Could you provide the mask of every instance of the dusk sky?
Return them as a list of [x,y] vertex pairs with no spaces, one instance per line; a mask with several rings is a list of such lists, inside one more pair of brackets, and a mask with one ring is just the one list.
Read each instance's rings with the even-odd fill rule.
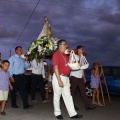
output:
[[[12,52],[12,56],[14,53],[14,48],[18,45],[22,46],[25,53],[29,46],[32,41],[36,39],[39,35],[42,29],[44,24],[44,19],[43,21],[44,16],[47,16],[51,25],[53,35],[58,38],[62,39],[66,39],[68,42],[68,48],[73,49],[78,45],[83,45],[87,54],[87,59],[90,65],[95,61],[101,62],[105,65],[111,65],[120,66],[120,0],[41,0],[0,0],[0,51],[2,54],[2,59],[9,59],[10,49]],[[35,8],[34,14],[32,13]],[[37,6],[38,1],[40,2]],[[35,10],[36,4],[37,8]]]

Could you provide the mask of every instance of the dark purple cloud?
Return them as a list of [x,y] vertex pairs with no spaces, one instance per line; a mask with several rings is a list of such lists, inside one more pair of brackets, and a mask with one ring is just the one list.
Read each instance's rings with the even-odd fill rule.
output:
[[43,18],[44,16],[48,16],[50,23],[52,27],[52,31],[54,36],[68,40],[69,48],[73,49],[80,44],[85,46],[85,50],[87,53],[87,58],[91,65],[93,61],[98,61],[103,62],[103,65],[119,65],[120,56],[119,55],[120,51],[119,47],[120,41],[120,2],[117,0],[102,0],[98,2],[98,0],[91,1],[89,0],[41,0],[37,8],[29,22],[20,39],[18,39],[34,8],[38,1],[39,0],[4,0],[0,2],[0,50],[2,53],[2,58],[6,60],[9,56],[9,51],[12,50],[12,54],[14,54],[14,47],[18,45],[22,45],[25,52],[29,46],[30,42],[31,42],[37,38],[41,31],[44,23]]

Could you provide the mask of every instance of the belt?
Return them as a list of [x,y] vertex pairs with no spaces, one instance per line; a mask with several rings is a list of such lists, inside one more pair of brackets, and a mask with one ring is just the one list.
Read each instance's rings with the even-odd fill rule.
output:
[[15,76],[20,75],[24,75],[24,73],[22,74],[12,74]]
[[32,75],[42,76],[42,74],[36,74],[32,73]]
[[59,74],[66,77],[69,77],[69,75]]

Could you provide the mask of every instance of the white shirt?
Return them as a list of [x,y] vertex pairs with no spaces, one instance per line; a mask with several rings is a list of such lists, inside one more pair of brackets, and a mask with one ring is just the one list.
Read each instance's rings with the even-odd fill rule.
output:
[[40,64],[38,61],[38,64],[35,58],[31,63],[32,71],[33,74],[42,75],[44,79],[45,77],[45,73],[44,64],[42,60],[40,60]]
[[[86,58],[83,56],[81,60],[81,67],[80,67],[80,70],[72,71],[70,72],[70,76],[73,76],[77,78],[82,78],[84,74],[84,70],[82,70],[88,68],[89,65],[89,63],[87,62]],[[79,57],[78,55],[75,56],[77,61],[79,61],[80,58]],[[84,63],[84,62],[86,62]],[[86,64],[85,64],[86,63]]]

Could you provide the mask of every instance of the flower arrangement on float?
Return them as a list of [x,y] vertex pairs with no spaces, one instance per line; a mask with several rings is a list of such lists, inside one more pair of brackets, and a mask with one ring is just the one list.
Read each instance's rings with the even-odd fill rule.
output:
[[45,37],[41,37],[40,39],[32,41],[28,49],[26,54],[28,55],[29,61],[33,60],[35,58],[37,60],[43,58],[47,56],[51,56],[57,49],[57,44],[59,40],[57,37],[51,36],[43,36]]

